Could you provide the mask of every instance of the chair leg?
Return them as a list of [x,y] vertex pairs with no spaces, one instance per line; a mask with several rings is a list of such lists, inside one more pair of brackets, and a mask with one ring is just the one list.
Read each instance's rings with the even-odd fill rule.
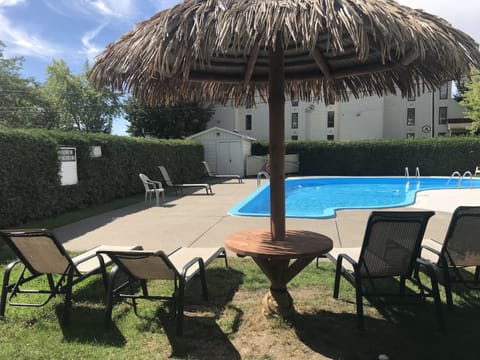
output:
[[179,281],[179,284],[177,296],[177,310],[176,317],[177,315],[176,326],[176,332],[177,336],[182,336],[183,334],[183,328],[184,306],[184,295],[185,281],[182,277]]
[[140,280],[142,289],[142,292],[144,297],[148,297],[149,296],[148,293],[147,283],[146,280]]
[[362,285],[360,277],[356,274],[355,275],[355,282],[356,304],[357,317],[358,325],[358,329],[361,331],[365,330],[364,329],[364,322],[363,303],[363,299]]
[[339,289],[341,276],[342,270],[342,259],[343,259],[340,255],[338,259],[337,259],[335,275],[334,286],[334,290],[333,297],[337,299],[338,299],[339,293]]
[[1,293],[0,302],[0,317],[4,317],[5,314],[6,302],[7,297],[10,274],[13,268],[19,261],[14,261],[7,266],[5,270],[3,280]]
[[438,285],[438,281],[433,273],[430,277],[431,281],[432,295],[434,299],[434,303],[438,322],[439,330],[444,331],[445,329],[445,320],[443,314],[442,307],[439,290]]
[[444,283],[447,306],[448,310],[453,310],[453,303],[452,290],[452,286],[448,267],[444,267],[443,275],[444,277]]
[[66,323],[67,325],[70,319],[70,315],[72,304],[72,298],[73,276],[73,268],[70,268],[68,272],[67,278],[67,282],[65,290],[64,316],[63,314],[65,324]]
[[112,314],[114,295],[114,290],[116,273],[117,273],[119,269],[116,265],[111,271],[109,276],[108,283],[108,287],[106,293],[106,299],[105,322],[108,328],[112,323]]
[[399,289],[399,293],[402,298],[405,294],[406,284],[406,278],[402,276],[400,279]]
[[200,269],[199,273],[201,281],[202,291],[204,301],[208,301],[208,292],[207,285],[206,281],[205,270],[203,262],[201,262],[200,265]]
[[431,262],[418,260],[420,262],[420,266],[425,269],[426,274],[429,276],[431,283],[431,294],[434,299],[434,303],[437,317],[438,325],[440,331],[445,331],[445,319],[443,313],[438,284],[438,279],[435,271],[434,271]]

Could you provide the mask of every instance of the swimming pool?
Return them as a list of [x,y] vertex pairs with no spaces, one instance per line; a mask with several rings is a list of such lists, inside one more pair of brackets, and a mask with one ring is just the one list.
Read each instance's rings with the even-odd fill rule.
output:
[[[296,218],[323,218],[335,216],[335,210],[346,209],[362,209],[406,206],[414,203],[417,191],[441,189],[456,189],[459,185],[463,188],[480,188],[480,179],[464,179],[459,182],[459,178],[437,177],[421,177],[408,179],[404,177],[309,177],[305,178],[290,178],[285,181],[286,216]],[[270,216],[269,184],[265,184],[230,210],[228,214],[243,216]]]

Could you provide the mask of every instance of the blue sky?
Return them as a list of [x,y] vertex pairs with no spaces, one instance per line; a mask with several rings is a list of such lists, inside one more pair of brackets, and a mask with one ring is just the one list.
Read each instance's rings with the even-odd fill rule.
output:
[[[64,59],[73,73],[80,73],[86,59],[93,63],[94,59],[107,45],[134,28],[135,24],[150,17],[160,10],[170,7],[179,2],[178,0],[0,0],[0,39],[6,46],[4,53],[5,57],[23,56],[25,60],[22,74],[27,77],[32,76],[42,82],[45,78],[45,68],[55,59]],[[407,6],[419,8],[442,17],[480,42],[480,27],[478,23],[480,16],[480,0],[400,0],[399,2]],[[125,134],[125,121],[115,121],[113,132],[117,134]]]

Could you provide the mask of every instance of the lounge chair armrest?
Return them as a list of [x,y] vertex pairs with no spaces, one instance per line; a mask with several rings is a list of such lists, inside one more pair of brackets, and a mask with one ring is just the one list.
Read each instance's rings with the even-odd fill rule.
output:
[[441,252],[431,247],[426,245],[422,245],[421,248],[425,250],[429,251],[440,257],[441,257]]
[[89,255],[84,257],[85,258],[79,259],[81,260],[74,261],[75,266],[77,266],[82,263],[91,259],[95,257],[97,257],[97,252],[91,252],[93,253]]
[[[182,278],[186,279],[187,273],[190,268],[198,263],[199,269],[201,272],[204,268],[204,262],[202,258],[200,257],[195,257],[184,265],[181,274]],[[192,276],[198,272],[196,270],[194,273],[189,276]]]
[[12,268],[21,263],[23,262],[19,259],[17,259],[9,263],[5,269],[5,272],[10,271],[11,271]]
[[349,264],[350,262],[355,269],[358,265],[358,262],[348,255],[348,254],[342,253],[338,255],[338,257],[337,261],[340,261],[341,263],[342,259],[348,260]]

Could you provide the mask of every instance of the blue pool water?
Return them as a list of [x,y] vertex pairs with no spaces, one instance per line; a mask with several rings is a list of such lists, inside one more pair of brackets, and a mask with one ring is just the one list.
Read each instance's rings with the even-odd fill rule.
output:
[[[356,209],[379,208],[405,206],[414,203],[417,190],[456,189],[458,185],[458,178],[451,179],[444,177],[428,177],[412,178],[408,180],[404,177],[309,177],[307,178],[290,178],[285,181],[286,216],[297,218],[322,218],[335,216],[335,210],[346,209]],[[269,198],[270,188],[267,183],[231,209],[229,213],[233,215],[254,216],[270,216],[270,203]],[[480,179],[470,179],[461,180],[460,187],[465,188],[473,187],[480,188]]]

